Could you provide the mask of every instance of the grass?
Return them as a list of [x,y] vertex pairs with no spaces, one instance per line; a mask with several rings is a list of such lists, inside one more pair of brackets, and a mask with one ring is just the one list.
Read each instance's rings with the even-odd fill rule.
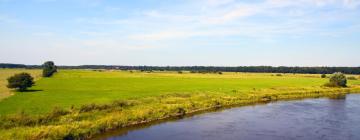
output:
[[221,75],[215,74],[192,74],[188,73],[180,74],[176,72],[164,72],[146,73],[136,72],[132,73],[125,71],[111,71],[99,72],[88,70],[61,70],[51,78],[43,78],[37,81],[35,86],[31,89],[35,92],[16,93],[15,95],[0,102],[0,114],[12,114],[24,111],[29,114],[40,114],[49,112],[55,107],[68,108],[72,106],[78,107],[84,104],[96,103],[97,104],[107,103],[117,99],[124,99],[139,98],[176,93],[214,92],[218,92],[232,94],[234,90],[240,93],[246,93],[254,90],[275,89],[317,88],[326,82],[327,79],[323,79],[318,75],[302,75],[284,74],[280,77],[269,74],[237,73],[225,73]]
[[284,74],[280,75],[265,73],[236,73],[210,74],[195,74],[187,72],[180,74],[176,72],[156,72],[150,73],[134,71],[131,73],[127,71],[105,71],[101,72],[89,70],[60,70],[54,77],[38,79],[34,88],[30,88],[34,92],[16,93],[0,102],[0,112],[2,116],[0,122],[0,132],[4,138],[27,139],[47,139],[80,138],[89,137],[106,131],[139,123],[143,123],[168,117],[186,114],[216,107],[234,105],[244,105],[267,101],[315,97],[333,96],[339,93],[360,92],[360,80],[349,80],[349,88],[326,88],[321,86],[329,80],[325,78],[320,78],[320,75],[300,74]]
[[25,69],[0,69],[0,100],[1,100],[12,95],[12,92],[6,87],[7,83],[7,78],[15,74],[16,73],[26,72],[31,74],[35,79],[36,80],[40,78],[41,76],[41,70]]

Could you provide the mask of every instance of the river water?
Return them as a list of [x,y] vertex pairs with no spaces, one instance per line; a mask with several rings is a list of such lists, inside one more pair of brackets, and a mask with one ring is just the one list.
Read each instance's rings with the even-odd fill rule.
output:
[[228,109],[215,112],[210,112],[181,119],[145,126],[129,128],[103,135],[96,139],[117,140],[203,140],[264,140],[321,140],[360,140],[360,94],[350,94],[344,99],[330,99],[326,98],[314,99],[308,99],[296,101],[283,101],[260,105],[241,107]]

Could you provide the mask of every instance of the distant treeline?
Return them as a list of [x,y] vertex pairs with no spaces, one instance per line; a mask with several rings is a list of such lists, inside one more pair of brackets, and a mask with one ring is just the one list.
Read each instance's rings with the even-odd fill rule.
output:
[[0,63],[0,68],[26,68],[27,66],[23,64],[16,64],[4,63]]
[[[266,66],[249,66],[227,67],[203,66],[128,66],[106,65],[82,65],[80,66],[58,66],[59,69],[110,69],[131,70],[154,71],[185,71],[200,72],[198,73],[205,72],[246,72],[269,73],[297,73],[320,74],[330,74],[336,72],[340,72],[348,74],[360,74],[360,67],[288,67],[282,66],[278,67]],[[12,64],[6,64],[0,63],[0,68],[26,68],[30,69],[37,68],[41,68],[41,65],[34,65]]]

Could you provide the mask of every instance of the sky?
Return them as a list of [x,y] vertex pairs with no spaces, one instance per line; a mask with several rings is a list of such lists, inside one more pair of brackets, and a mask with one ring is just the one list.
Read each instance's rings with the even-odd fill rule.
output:
[[102,65],[146,65],[169,66],[192,66],[196,65],[209,66],[256,66],[260,65],[273,66],[360,66],[360,0],[0,0],[0,63],[40,64],[48,60],[52,60],[58,65],[83,65],[87,64]]

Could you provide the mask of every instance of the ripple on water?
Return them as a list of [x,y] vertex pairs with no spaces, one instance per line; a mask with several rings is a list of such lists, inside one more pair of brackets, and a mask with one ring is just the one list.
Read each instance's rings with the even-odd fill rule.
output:
[[123,133],[108,137],[98,139],[121,140],[185,140],[195,140],[199,139],[214,140],[222,139],[225,140],[239,140],[237,139],[252,140],[264,139],[271,140],[285,140],[289,139],[298,140],[360,140],[360,95],[352,94],[343,99],[338,100],[321,98],[322,99],[311,99],[296,101],[289,101],[279,102],[262,105],[234,108],[217,112],[207,113],[175,121],[163,123],[144,128],[140,128]]

